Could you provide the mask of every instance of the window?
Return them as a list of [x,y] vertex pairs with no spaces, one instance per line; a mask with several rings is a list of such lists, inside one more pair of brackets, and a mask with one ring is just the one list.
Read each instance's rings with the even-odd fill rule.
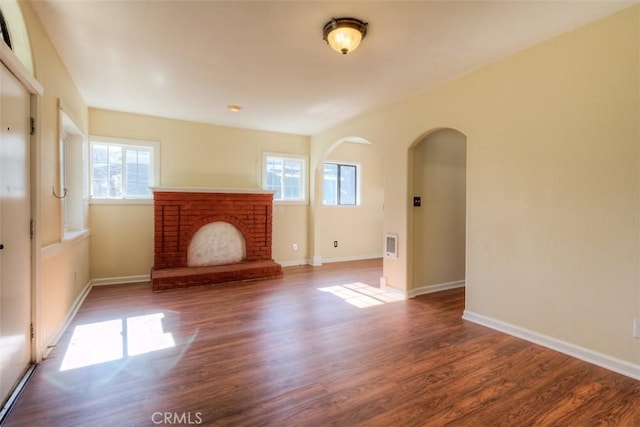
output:
[[87,155],[88,141],[85,134],[81,131],[77,123],[68,113],[62,100],[58,100],[59,106],[59,184],[52,189],[53,193],[60,201],[62,235],[64,240],[70,238],[78,232],[84,231],[87,227],[87,212],[86,205],[88,197],[87,190],[87,180],[88,174]]
[[22,11],[22,1],[4,1],[0,0],[0,43],[3,43],[11,49],[17,58],[25,67],[29,74],[34,75],[33,58],[32,58],[29,34]]
[[306,200],[305,188],[306,164],[306,158],[301,156],[284,156],[273,154],[264,154],[263,187],[268,190],[274,191],[274,201],[283,201],[302,202]]
[[359,204],[358,177],[358,166],[353,164],[343,164],[326,162],[324,166],[323,204],[328,205],[355,205]]
[[58,197],[62,197],[62,207],[63,213],[62,217],[63,223],[63,229],[65,233],[70,229],[69,218],[70,214],[69,209],[68,197],[67,199],[69,183],[69,169],[68,152],[70,151],[68,147],[70,144],[69,137],[65,131],[61,136],[59,150],[60,157],[59,161],[60,167],[60,185],[59,187],[63,193]]
[[154,142],[122,140],[100,137],[91,137],[91,164],[91,199],[151,199],[152,193],[149,187],[156,185],[159,181],[159,144]]
[[0,11],[0,36],[6,45],[11,49],[12,45],[10,36],[4,16],[1,10]]

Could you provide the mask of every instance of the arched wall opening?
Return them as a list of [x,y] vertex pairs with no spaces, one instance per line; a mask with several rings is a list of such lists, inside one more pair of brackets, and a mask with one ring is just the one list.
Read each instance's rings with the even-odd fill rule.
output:
[[409,211],[408,224],[410,228],[408,247],[411,253],[408,259],[409,287],[408,292],[410,296],[463,286],[465,285],[466,269],[466,166],[467,141],[464,134],[452,128],[442,128],[423,134],[409,150],[409,190],[414,202]]
[[[345,137],[336,141],[325,150],[313,171],[315,184],[314,189],[314,250],[313,264],[318,265],[323,263],[365,259],[381,258],[383,249],[384,159],[378,148],[368,140],[358,137]],[[357,197],[350,201],[345,198],[345,204],[336,203],[336,192],[341,190],[344,196],[345,189],[338,189],[335,181],[340,180],[345,184],[345,178],[337,175],[338,169],[343,167],[350,172],[356,171],[356,185]]]

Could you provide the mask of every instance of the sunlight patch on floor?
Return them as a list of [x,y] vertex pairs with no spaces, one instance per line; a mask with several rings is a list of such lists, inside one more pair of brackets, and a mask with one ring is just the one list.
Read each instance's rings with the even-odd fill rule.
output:
[[152,314],[98,322],[76,326],[59,370],[64,371],[108,362],[173,347],[176,345],[172,334],[163,332],[162,320],[164,316],[163,312]]
[[329,287],[318,288],[319,291],[330,293],[340,298],[344,301],[356,307],[363,308],[404,300],[403,296],[396,293],[373,287],[360,282],[355,282],[349,284],[329,286]]

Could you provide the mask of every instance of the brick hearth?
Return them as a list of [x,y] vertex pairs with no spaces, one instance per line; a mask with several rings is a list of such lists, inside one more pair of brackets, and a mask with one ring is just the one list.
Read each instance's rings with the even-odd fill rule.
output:
[[[151,275],[153,290],[160,290],[197,285],[275,277],[282,274],[282,267],[273,261],[271,248],[272,242],[272,215],[273,193],[264,191],[238,190],[154,188],[154,265]],[[217,221],[223,221],[231,224],[239,230],[244,237],[246,246],[246,259],[240,263],[216,266],[194,267],[187,267],[187,253],[190,241],[194,235],[202,226]]]

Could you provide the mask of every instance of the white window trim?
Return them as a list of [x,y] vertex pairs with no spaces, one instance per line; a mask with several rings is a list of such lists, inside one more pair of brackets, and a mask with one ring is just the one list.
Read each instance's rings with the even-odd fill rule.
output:
[[153,198],[151,197],[149,198],[91,198],[88,204],[95,205],[153,205]]
[[93,164],[91,156],[91,148],[94,143],[101,143],[123,145],[135,147],[153,147],[153,163],[151,167],[151,173],[153,181],[149,187],[160,186],[160,145],[159,141],[142,140],[123,138],[109,137],[94,135],[90,135],[89,140],[89,204],[153,204],[153,194],[151,191],[149,197],[122,197],[118,198],[110,197],[94,197],[91,194],[91,180],[93,176]]
[[[83,235],[88,232],[87,215],[86,207],[88,200],[88,167],[88,150],[89,140],[86,133],[82,131],[75,117],[62,99],[58,98],[58,105],[59,153],[59,184],[58,191],[64,195],[60,205],[61,209],[60,218],[61,224],[61,241],[73,240],[79,235]],[[72,168],[78,165],[69,163],[69,150],[72,143],[79,143],[81,168],[79,181],[69,179]],[[69,205],[67,195],[67,187],[72,187],[71,191],[80,192],[80,198],[75,204]],[[76,217],[79,215],[81,219],[73,223],[74,227],[70,229],[67,220],[72,210]],[[76,142],[71,142],[72,138],[81,140]]]
[[356,208],[362,206],[361,186],[362,178],[362,164],[358,162],[354,162],[338,160],[325,160],[322,164],[323,168],[322,169],[322,187],[324,192],[324,164],[330,164],[352,166],[356,167],[356,204],[324,204],[324,197],[322,197],[322,206],[330,208]]
[[284,159],[295,159],[302,160],[303,164],[302,183],[301,182],[302,192],[302,199],[298,200],[274,200],[274,204],[289,205],[304,205],[308,204],[308,190],[307,186],[308,178],[308,156],[295,154],[272,152],[263,152],[261,166],[262,170],[261,177],[261,188],[266,189],[266,161],[267,157],[276,157]]

